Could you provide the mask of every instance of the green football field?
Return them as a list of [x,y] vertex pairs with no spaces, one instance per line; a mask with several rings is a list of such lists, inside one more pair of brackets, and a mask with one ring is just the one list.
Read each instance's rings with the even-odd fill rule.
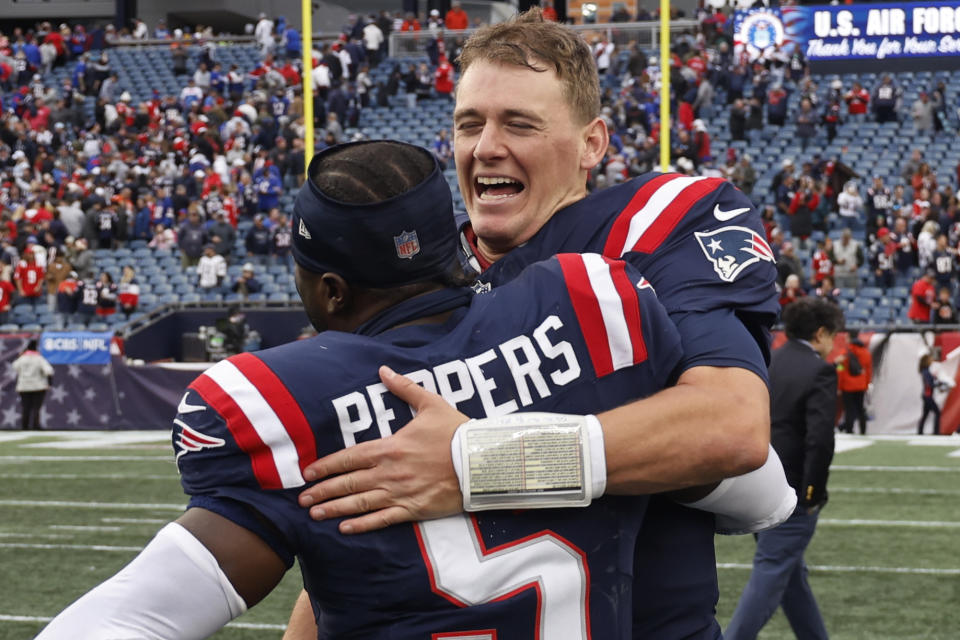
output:
[[[833,639],[960,639],[960,438],[928,437],[920,439],[840,437],[830,481],[831,498],[807,555],[811,581]],[[100,432],[27,434],[0,431],[0,640],[30,639],[48,619],[88,589],[108,577],[130,560],[160,526],[179,515],[184,504],[167,434],[155,432]],[[299,574],[293,570],[270,597],[214,637],[223,639],[278,639],[300,584]],[[718,538],[717,547],[721,593],[717,617],[726,624],[749,573],[754,541],[748,537]],[[778,613],[760,636],[765,639],[793,638],[784,617]]]

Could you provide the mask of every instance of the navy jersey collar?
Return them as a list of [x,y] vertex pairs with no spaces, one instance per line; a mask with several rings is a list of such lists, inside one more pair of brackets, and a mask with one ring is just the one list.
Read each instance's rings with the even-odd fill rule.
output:
[[418,319],[449,311],[468,305],[474,294],[472,288],[464,287],[462,288],[447,288],[410,298],[387,309],[378,314],[357,328],[354,333],[359,335],[374,336],[402,324]]

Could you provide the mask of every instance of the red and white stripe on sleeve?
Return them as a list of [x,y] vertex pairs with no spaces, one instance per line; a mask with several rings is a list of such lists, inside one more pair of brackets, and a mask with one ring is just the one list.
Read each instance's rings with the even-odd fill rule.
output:
[[298,404],[284,384],[263,361],[251,354],[241,354],[214,365],[190,385],[226,422],[228,428],[240,448],[249,455],[255,476],[263,489],[286,489],[305,485],[301,471],[317,457],[315,437],[306,418]]
[[625,271],[626,263],[619,260],[612,260],[596,254],[559,254],[557,257],[560,263],[569,294],[597,376],[602,377],[620,369],[638,364],[646,360],[647,352],[642,333],[641,315],[637,289]]
[[690,209],[700,200],[724,183],[723,179],[698,176],[685,176],[678,174],[662,174],[640,187],[626,207],[619,214],[612,227],[602,254],[612,258],[618,258],[631,251],[649,254],[656,250],[665,240]]

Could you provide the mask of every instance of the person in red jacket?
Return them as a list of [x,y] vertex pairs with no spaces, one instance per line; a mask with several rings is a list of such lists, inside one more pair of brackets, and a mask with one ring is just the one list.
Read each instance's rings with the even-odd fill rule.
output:
[[400,31],[406,32],[409,31],[420,31],[421,27],[420,23],[412,12],[408,12],[406,16],[401,25]]
[[913,285],[911,291],[911,303],[907,314],[909,319],[918,324],[925,324],[930,323],[932,306],[936,296],[934,283],[935,279],[935,271],[929,267],[922,276]]
[[833,277],[834,273],[834,263],[832,253],[832,246],[827,244],[830,239],[818,240],[816,248],[811,260],[812,281],[817,285],[821,283],[825,277]]
[[435,90],[438,96],[448,99],[451,99],[454,86],[453,77],[453,68],[445,55],[441,54],[438,61],[438,65],[435,71],[434,78],[435,78],[434,85]]
[[853,433],[854,421],[858,424],[860,434],[865,436],[867,419],[864,403],[865,394],[872,380],[872,356],[868,348],[860,340],[857,332],[851,329],[848,333],[848,346],[847,351],[839,356],[835,362],[838,380],[838,389],[841,395],[844,412],[844,417],[839,431],[847,433]]
[[16,268],[14,276],[19,296],[30,303],[36,308],[42,298],[45,270],[41,265],[37,264],[33,250],[28,246]]
[[6,323],[11,306],[15,288],[11,280],[10,271],[10,267],[5,267],[0,270],[0,325]]
[[858,82],[854,82],[851,89],[844,96],[844,100],[847,105],[849,115],[858,117],[855,119],[864,119],[866,115],[870,98],[870,93],[865,89]]
[[462,30],[469,28],[469,15],[462,9],[461,4],[458,0],[451,1],[451,9],[445,14],[445,28],[451,30]]

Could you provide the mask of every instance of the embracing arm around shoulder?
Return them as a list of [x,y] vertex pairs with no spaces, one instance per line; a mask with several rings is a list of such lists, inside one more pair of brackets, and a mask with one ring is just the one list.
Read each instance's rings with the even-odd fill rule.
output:
[[[769,441],[769,396],[764,379],[747,369],[695,366],[682,373],[676,386],[598,415],[603,430],[607,473],[606,493],[622,494],[656,493],[711,483],[754,470],[765,463]],[[417,411],[415,419],[390,438],[361,443],[317,460],[304,470],[306,480],[327,478],[302,492],[299,504],[311,508],[311,516],[318,520],[357,515],[340,524],[342,533],[356,533],[382,528],[399,522],[436,518],[460,512],[463,507],[460,485],[451,461],[450,443],[456,428],[468,419],[435,394],[384,367],[380,373],[387,388]]]

